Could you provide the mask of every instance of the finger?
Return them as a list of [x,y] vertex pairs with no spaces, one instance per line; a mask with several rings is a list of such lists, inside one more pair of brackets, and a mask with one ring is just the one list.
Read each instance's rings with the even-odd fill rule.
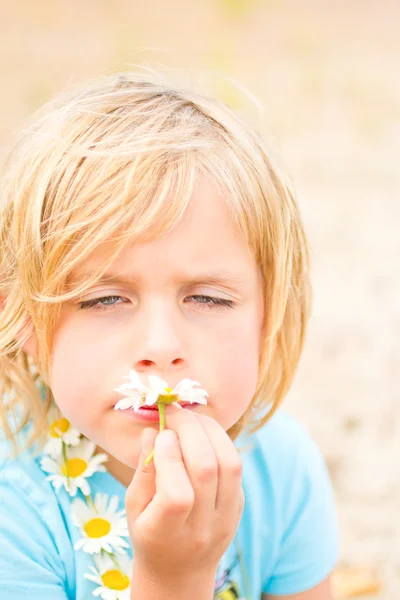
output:
[[127,515],[129,519],[135,521],[152,500],[156,492],[155,469],[153,461],[146,465],[145,460],[153,449],[158,432],[151,428],[145,428],[142,433],[141,442],[142,448],[137,468],[131,483],[127,489],[125,500]]
[[239,453],[223,427],[214,419],[206,415],[197,414],[197,416],[202,423],[205,431],[214,449],[218,462],[219,467],[218,478],[218,487],[216,496],[215,511],[227,522],[239,522],[243,507],[244,499],[242,485],[242,462]]
[[194,492],[184,465],[177,435],[174,431],[165,429],[157,437],[154,449],[154,460],[156,475],[156,493],[153,500],[148,506],[143,516],[146,521],[146,527],[156,536],[158,526],[162,526],[163,535],[168,535],[174,533],[183,526],[192,509],[194,501]]
[[167,414],[166,421],[169,428],[175,431],[178,435],[184,462],[194,493],[195,501],[189,520],[201,530],[206,527],[208,528],[214,514],[218,485],[218,461],[212,445],[202,424],[195,413],[185,409],[176,410],[172,406]]

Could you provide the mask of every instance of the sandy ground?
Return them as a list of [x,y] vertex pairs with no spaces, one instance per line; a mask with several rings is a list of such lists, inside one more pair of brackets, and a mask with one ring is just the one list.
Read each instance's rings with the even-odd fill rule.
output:
[[[399,195],[400,81],[398,76],[400,49],[398,30],[400,5],[396,0],[337,2],[320,1],[206,0],[198,4],[174,0],[168,2],[88,1],[84,3],[37,0],[33,3],[0,1],[0,76],[2,91],[0,98],[0,144],[5,150],[13,128],[57,89],[72,81],[135,63],[217,71],[237,79],[259,99],[266,109],[263,118],[251,116],[280,154],[296,185],[312,248],[315,295],[314,311],[303,359],[285,406],[308,427],[326,457],[334,483],[342,537],[341,561],[352,565],[364,563],[377,567],[384,587],[379,599],[396,600],[400,597],[400,470],[396,461],[400,455],[400,372]],[[252,110],[237,89],[228,82],[214,84],[215,92],[246,113]]]

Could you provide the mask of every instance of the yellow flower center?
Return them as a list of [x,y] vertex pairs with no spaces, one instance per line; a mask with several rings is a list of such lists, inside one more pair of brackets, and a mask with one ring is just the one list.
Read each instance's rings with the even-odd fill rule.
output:
[[159,394],[157,401],[157,404],[163,403],[164,404],[172,404],[173,402],[177,402],[179,397],[178,394],[174,394],[172,389],[168,388],[165,388],[165,394]]
[[126,589],[129,587],[130,583],[129,577],[120,571],[121,570],[109,570],[103,573],[101,577],[103,585],[110,589],[121,591]]
[[66,418],[62,418],[52,422],[49,429],[50,436],[55,437],[53,438],[58,438],[60,437],[68,431],[70,427],[70,423],[69,422]]
[[88,465],[86,461],[80,458],[72,458],[67,460],[65,464],[62,467],[62,474],[67,477],[68,476],[72,478],[76,478],[84,473]]
[[84,530],[88,536],[88,537],[93,538],[98,538],[102,537],[106,535],[110,532],[111,528],[110,522],[102,518],[93,518],[87,522],[84,526]]

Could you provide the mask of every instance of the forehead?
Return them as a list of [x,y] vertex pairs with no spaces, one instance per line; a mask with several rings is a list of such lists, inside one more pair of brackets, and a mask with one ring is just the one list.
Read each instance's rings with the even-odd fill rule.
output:
[[[233,279],[248,276],[248,271],[256,269],[254,254],[247,245],[239,226],[233,219],[232,210],[214,185],[204,178],[197,182],[193,194],[181,220],[171,230],[142,243],[138,240],[131,242],[127,239],[126,246],[112,263],[109,270],[114,274],[138,274],[151,270],[158,277],[167,272],[186,273],[195,276],[197,272],[229,273]],[[105,241],[81,266],[86,271],[97,269],[112,255],[113,245]],[[79,274],[82,268],[74,270]]]

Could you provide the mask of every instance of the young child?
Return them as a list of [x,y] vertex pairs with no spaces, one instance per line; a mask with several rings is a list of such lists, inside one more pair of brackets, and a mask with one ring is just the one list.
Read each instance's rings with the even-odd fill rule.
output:
[[[0,479],[0,596],[2,600],[87,600],[94,595],[106,600],[331,599],[329,576],[337,558],[338,535],[332,491],[324,462],[306,431],[279,407],[289,388],[302,350],[310,308],[310,292],[307,245],[295,198],[269,158],[260,138],[223,103],[131,73],[105,78],[68,91],[47,106],[22,133],[7,162],[0,188],[1,282],[0,384],[3,437]],[[171,389],[184,379],[196,380],[208,394],[207,404],[166,405],[166,429],[160,433],[158,410],[114,410],[122,395],[116,390],[133,371],[145,387],[150,385],[149,375],[163,378]],[[144,462],[154,448],[154,460]]]

